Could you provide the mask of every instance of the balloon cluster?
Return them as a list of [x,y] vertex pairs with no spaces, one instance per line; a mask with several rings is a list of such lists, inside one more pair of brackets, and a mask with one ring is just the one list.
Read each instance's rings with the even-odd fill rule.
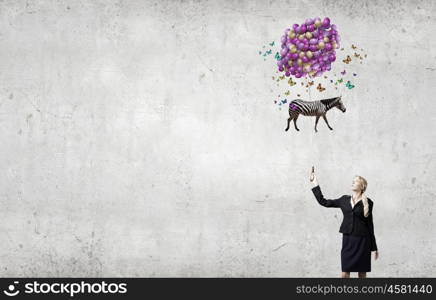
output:
[[322,20],[318,17],[314,19],[308,19],[301,25],[295,24],[290,28],[286,29],[284,34],[281,38],[281,45],[280,58],[277,63],[280,72],[284,72],[288,78],[291,74],[297,78],[305,76],[308,74],[312,77],[316,77],[331,69],[331,65],[336,59],[336,54],[335,49],[339,48],[340,37],[335,24],[330,24],[330,19],[327,17]]

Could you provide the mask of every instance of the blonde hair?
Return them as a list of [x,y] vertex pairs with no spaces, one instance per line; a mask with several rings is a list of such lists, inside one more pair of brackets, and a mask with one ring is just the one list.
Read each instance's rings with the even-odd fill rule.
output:
[[367,181],[364,177],[357,175],[356,174],[356,178],[359,180],[361,188],[361,196],[364,208],[364,216],[367,217],[368,217],[369,213],[369,208],[368,199],[364,192],[366,191],[367,185],[368,187]]

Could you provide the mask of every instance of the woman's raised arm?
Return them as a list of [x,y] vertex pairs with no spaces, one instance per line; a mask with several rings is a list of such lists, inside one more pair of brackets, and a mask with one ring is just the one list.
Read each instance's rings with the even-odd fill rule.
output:
[[340,207],[340,203],[339,200],[343,197],[336,199],[326,199],[323,195],[320,187],[317,180],[316,176],[314,172],[314,167],[312,167],[312,169],[310,177],[310,181],[312,182],[313,186],[312,191],[314,194],[319,204],[325,207]]

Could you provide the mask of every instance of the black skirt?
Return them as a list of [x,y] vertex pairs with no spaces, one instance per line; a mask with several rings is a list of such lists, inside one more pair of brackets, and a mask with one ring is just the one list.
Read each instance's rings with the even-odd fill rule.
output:
[[343,272],[371,272],[371,250],[370,237],[366,236],[358,236],[346,234],[343,234],[341,254],[341,266]]

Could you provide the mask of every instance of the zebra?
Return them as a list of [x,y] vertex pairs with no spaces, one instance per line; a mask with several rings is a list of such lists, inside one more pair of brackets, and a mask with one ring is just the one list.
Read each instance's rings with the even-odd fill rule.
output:
[[289,107],[289,114],[290,116],[287,121],[287,127],[284,131],[289,131],[290,121],[293,120],[295,129],[299,132],[296,122],[300,114],[307,116],[316,116],[315,127],[315,132],[317,132],[317,124],[320,117],[322,116],[330,130],[334,130],[329,124],[327,120],[326,115],[327,111],[334,107],[338,108],[340,110],[345,113],[346,109],[343,103],[342,104],[341,96],[338,97],[324,99],[316,101],[304,101],[300,99],[296,99],[290,102]]

